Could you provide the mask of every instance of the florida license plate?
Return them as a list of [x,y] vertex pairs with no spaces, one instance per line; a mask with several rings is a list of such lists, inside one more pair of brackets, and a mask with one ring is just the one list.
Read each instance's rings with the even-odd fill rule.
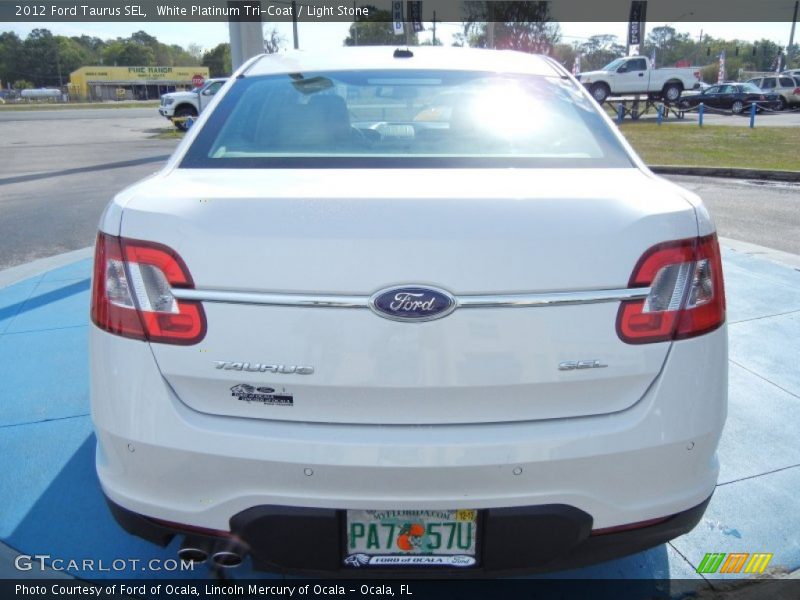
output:
[[345,565],[358,568],[363,567],[470,567],[476,565],[476,549],[478,530],[478,510],[347,510],[347,523]]

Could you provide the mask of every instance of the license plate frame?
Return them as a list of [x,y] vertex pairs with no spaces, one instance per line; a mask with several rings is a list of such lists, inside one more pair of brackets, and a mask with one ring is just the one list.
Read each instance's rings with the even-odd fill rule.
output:
[[[341,520],[343,555],[342,564],[343,568],[392,569],[397,568],[402,569],[415,568],[434,569],[451,568],[460,570],[480,567],[481,545],[483,536],[482,525],[482,511],[477,509],[378,510],[351,509],[341,511]],[[367,527],[373,522],[378,530],[378,548],[365,548],[365,543],[370,534]],[[454,538],[454,542],[442,552],[436,552],[437,548],[429,549],[436,544],[436,533],[443,537]],[[413,548],[405,552],[397,547],[400,535],[404,535]],[[402,530],[404,525],[422,525],[423,535],[415,535],[420,528]],[[350,537],[352,533],[364,535],[352,545]],[[352,527],[360,523],[365,526],[365,530],[353,532]],[[471,533],[471,543],[466,542]],[[393,532],[391,528],[392,523],[396,526]],[[466,531],[471,526],[471,532]]]

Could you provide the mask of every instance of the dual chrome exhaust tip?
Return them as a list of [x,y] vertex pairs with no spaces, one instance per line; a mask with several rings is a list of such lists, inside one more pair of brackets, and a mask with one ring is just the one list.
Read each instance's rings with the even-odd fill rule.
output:
[[183,540],[177,555],[181,560],[198,564],[210,560],[215,566],[223,568],[234,568],[241,565],[247,552],[245,547],[240,543],[232,539],[191,536],[186,535]]

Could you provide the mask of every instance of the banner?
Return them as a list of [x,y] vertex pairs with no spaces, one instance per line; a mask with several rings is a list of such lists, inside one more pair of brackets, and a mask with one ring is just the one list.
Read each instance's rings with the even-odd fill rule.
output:
[[422,2],[417,0],[409,0],[407,3],[407,19],[411,27],[413,32],[418,33],[424,31],[422,23]]
[[404,33],[403,13],[402,4],[402,0],[393,0],[392,7],[393,31],[395,35],[403,35]]
[[723,49],[719,57],[719,67],[718,78],[717,83],[719,84],[724,81],[726,76],[725,71],[725,50]]
[[631,4],[628,31],[628,46],[639,45],[643,43],[643,30],[646,20],[647,0],[633,0]]

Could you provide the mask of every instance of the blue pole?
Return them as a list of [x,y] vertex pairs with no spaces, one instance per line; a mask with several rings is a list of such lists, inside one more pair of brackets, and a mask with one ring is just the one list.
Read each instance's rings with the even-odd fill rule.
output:
[[750,128],[754,128],[756,112],[756,104],[754,101],[751,105],[750,116],[750,125],[749,123]]
[[699,126],[701,127],[703,126],[704,108],[704,103],[701,102],[699,105],[699,112],[698,110],[699,118]]
[[617,106],[617,122],[621,124],[624,118],[624,105],[620,102]]
[[663,105],[658,104],[657,109],[657,121],[658,125],[661,125],[663,120]]

